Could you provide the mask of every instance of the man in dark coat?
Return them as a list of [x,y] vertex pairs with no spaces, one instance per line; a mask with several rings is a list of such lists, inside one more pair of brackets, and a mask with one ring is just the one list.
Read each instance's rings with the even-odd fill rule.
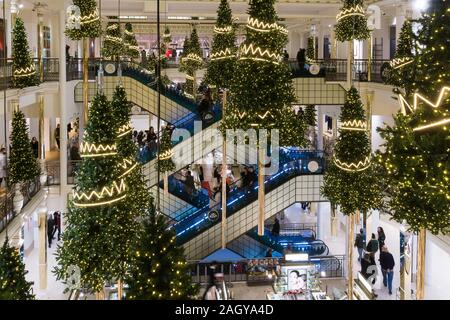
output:
[[383,278],[383,283],[385,287],[388,287],[389,293],[391,296],[392,294],[392,285],[394,273],[394,269],[395,263],[393,256],[388,250],[387,246],[383,246],[381,251],[379,260],[380,262]]

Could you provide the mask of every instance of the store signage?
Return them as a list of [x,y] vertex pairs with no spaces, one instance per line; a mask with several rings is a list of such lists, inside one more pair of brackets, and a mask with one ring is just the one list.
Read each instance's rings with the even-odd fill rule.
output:
[[285,257],[285,261],[300,262],[305,261],[309,261],[309,255],[306,253],[297,253],[295,254],[286,254]]
[[312,75],[318,75],[320,71],[320,66],[316,64],[314,64],[310,66],[309,70]]

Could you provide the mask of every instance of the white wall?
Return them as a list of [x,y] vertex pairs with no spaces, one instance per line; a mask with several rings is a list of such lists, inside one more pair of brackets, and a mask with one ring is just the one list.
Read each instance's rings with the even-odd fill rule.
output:
[[393,117],[389,116],[380,116],[374,115],[376,116],[372,116],[372,151],[374,152],[379,149],[380,149],[380,146],[384,143],[384,139],[382,139],[380,135],[377,131],[377,127],[384,128],[385,125],[393,126],[394,125],[394,121]]
[[438,238],[428,233],[427,235],[425,271],[425,299],[430,300],[450,300],[450,249]]

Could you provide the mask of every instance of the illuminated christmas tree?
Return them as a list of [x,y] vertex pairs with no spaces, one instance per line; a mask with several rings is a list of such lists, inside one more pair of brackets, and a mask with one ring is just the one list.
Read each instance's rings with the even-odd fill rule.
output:
[[72,23],[67,25],[65,33],[72,40],[78,40],[90,38],[96,38],[100,36],[102,32],[101,28],[101,24],[97,7],[96,0],[73,0],[73,5],[79,8],[81,16],[77,16],[77,15],[74,11],[72,17],[71,16]]
[[12,42],[13,48],[13,76],[12,78],[14,87],[19,88],[23,88],[38,85],[39,81],[34,63],[31,57],[28,42],[28,37],[24,25],[23,20],[17,16],[13,32],[13,38]]
[[4,243],[0,250],[0,300],[34,300],[34,296],[32,293],[32,288],[33,282],[28,282],[25,277],[28,272],[25,268],[25,266],[20,257],[18,250],[10,246],[8,242],[8,238],[7,236]]
[[191,34],[189,41],[185,45],[183,55],[181,59],[183,65],[181,69],[186,73],[186,81],[184,89],[186,96],[194,100],[196,96],[196,72],[202,68],[203,64],[202,51],[200,45],[198,34],[196,29],[194,28]]
[[315,40],[312,36],[308,38],[308,44],[306,52],[306,62],[309,64],[314,64],[316,59],[316,55]]
[[131,23],[127,22],[125,25],[124,38],[124,44],[126,51],[126,56],[127,56],[132,59],[136,59],[140,57],[140,52],[137,40],[135,35],[133,32],[133,28]]
[[356,40],[364,40],[370,38],[370,31],[367,25],[367,19],[365,15],[364,2],[363,0],[343,0],[343,6],[340,11],[337,17],[337,23],[335,26],[335,31],[336,39],[341,42]]
[[[125,53],[127,49],[124,45],[120,24],[118,22],[110,21],[107,25],[105,32],[105,35],[103,43],[102,54],[104,57],[113,60],[118,60],[119,57]],[[108,17],[111,19],[117,19],[117,17]]]
[[235,26],[233,22],[232,12],[229,5],[228,0],[221,0],[221,1],[218,11],[218,16],[216,24],[214,28],[214,35],[210,60],[205,78],[205,82],[219,88],[225,89],[230,88],[232,79],[235,71],[235,66],[237,58],[237,52]]

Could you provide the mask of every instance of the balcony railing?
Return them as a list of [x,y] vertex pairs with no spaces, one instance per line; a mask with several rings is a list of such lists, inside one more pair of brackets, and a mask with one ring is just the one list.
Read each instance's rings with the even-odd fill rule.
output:
[[[9,89],[14,88],[12,79],[13,71],[13,59],[10,58],[6,59],[0,59],[0,90]],[[59,58],[42,58],[43,74],[43,82],[59,81]],[[36,69],[36,78],[39,78],[39,61],[36,57],[33,61]]]

